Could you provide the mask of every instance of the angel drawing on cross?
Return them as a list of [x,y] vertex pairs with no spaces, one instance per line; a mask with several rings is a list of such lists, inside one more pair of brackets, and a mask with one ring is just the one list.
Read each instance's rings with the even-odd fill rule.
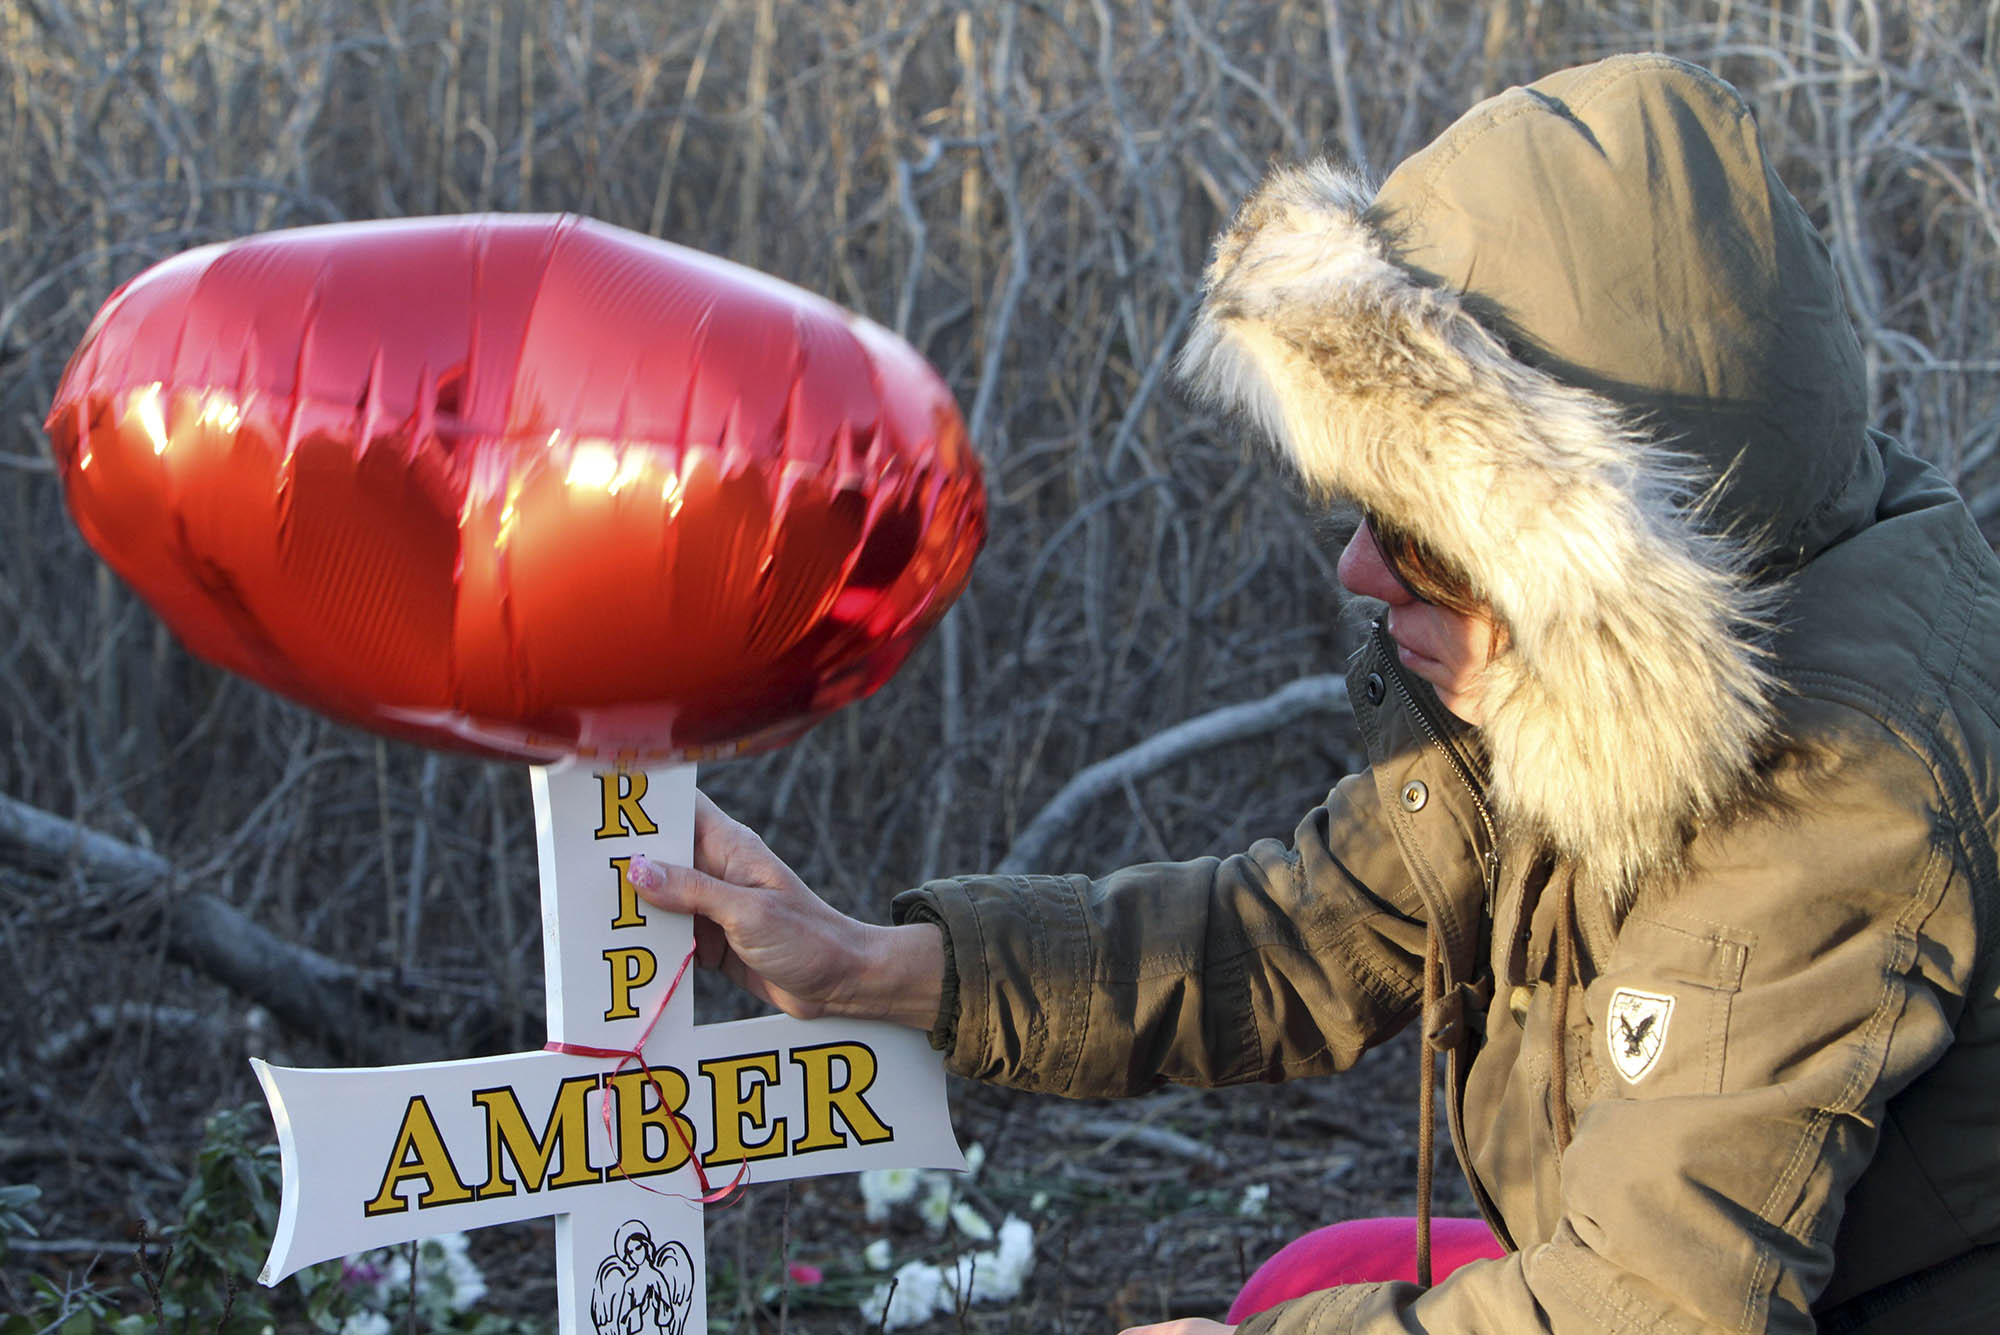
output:
[[613,1252],[599,1265],[589,1309],[598,1335],[682,1335],[694,1290],[692,1261],[685,1247],[672,1239],[655,1246],[649,1228],[639,1220],[627,1220],[614,1234]]

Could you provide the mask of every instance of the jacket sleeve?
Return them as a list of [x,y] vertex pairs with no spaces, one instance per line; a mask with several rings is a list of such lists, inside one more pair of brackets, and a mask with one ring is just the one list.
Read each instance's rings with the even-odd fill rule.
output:
[[1366,771],[1344,781],[1299,824],[1292,847],[1269,839],[1234,857],[1136,866],[1104,876],[980,876],[934,881],[897,897],[897,921],[930,920],[944,927],[951,964],[945,1008],[933,1037],[956,1074],[1075,1097],[1120,1096],[1172,1082],[1209,1086],[1341,1069],[1413,1015],[1420,991],[1424,932],[1418,900],[1378,811],[1374,781]]
[[[1580,1114],[1560,1171],[1560,1217],[1548,1242],[1458,1271],[1427,1292],[1396,1284],[1352,1286],[1304,1296],[1254,1317],[1240,1335],[1427,1332],[1813,1331],[1812,1304],[1828,1283],[1845,1199],[1873,1155],[1888,1103],[1940,1059],[1964,1010],[1977,946],[1973,897],[1957,837],[1971,813],[1952,810],[1932,772],[1876,724],[1848,720],[1836,752],[1783,777],[1776,806],[1700,839],[1685,883],[1640,901],[1583,997],[1590,1019],[1586,1073],[1599,1088]],[[1674,999],[1653,1064],[1613,1057],[1608,1010],[1619,993]]]

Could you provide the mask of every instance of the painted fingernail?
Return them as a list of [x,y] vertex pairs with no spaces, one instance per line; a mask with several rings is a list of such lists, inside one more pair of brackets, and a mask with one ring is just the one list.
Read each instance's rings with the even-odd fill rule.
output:
[[636,888],[651,891],[658,890],[663,886],[664,878],[662,871],[643,854],[635,854],[627,865],[627,877]]

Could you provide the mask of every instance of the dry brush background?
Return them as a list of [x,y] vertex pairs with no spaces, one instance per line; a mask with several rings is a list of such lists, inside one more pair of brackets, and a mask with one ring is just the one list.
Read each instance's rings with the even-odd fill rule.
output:
[[[1715,67],[1750,94],[1787,177],[1830,241],[1867,354],[1878,421],[1957,475],[1992,533],[2000,528],[2000,3],[1808,0],[1784,4],[1417,0],[632,0],[0,0],[0,796],[0,1179],[44,1186],[46,1232],[77,1247],[33,1253],[50,1269],[125,1265],[113,1249],[134,1219],[168,1217],[205,1110],[254,1098],[246,1051],[313,1063],[504,1050],[540,1042],[540,964],[527,784],[520,769],[435,756],[340,729],[191,660],[88,552],[68,522],[38,425],[68,352],[112,286],[172,251],[257,230],[353,218],[484,210],[579,211],[765,267],[905,333],[956,387],[989,473],[993,534],[964,601],[894,683],[781,754],[709,768],[703,784],[843,907],[879,919],[891,892],[924,876],[1030,858],[1048,870],[1225,851],[1290,825],[1351,763],[1352,737],[1322,684],[1307,708],[1155,747],[1066,794],[1058,818],[1033,822],[1072,777],[1200,715],[1338,671],[1354,631],[1341,623],[1330,563],[1342,535],[1289,494],[1278,471],[1179,400],[1167,371],[1194,304],[1206,240],[1269,161],[1329,151],[1381,173],[1487,91],[1614,50],[1663,49]],[[1354,1078],[1317,1088],[1167,1096],[1115,1111],[959,1089],[961,1138],[987,1142],[996,1181],[1061,1187],[1040,1231],[1043,1279],[1018,1307],[973,1322],[1062,1330],[1211,1310],[1286,1230],[1351,1211],[1407,1205],[1406,1062],[1371,1059]],[[798,1256],[851,1266],[857,1213],[850,1185],[763,1191],[711,1224],[711,1253],[757,1268],[781,1210]],[[496,1301],[536,1305],[550,1290],[541,1232],[479,1244],[506,1264]],[[1236,1183],[1273,1183],[1267,1216],[1243,1220],[1219,1204]],[[715,1314],[747,1329],[775,1319],[749,1289]],[[791,1322],[851,1328],[856,1320],[791,1307]],[[1159,1195],[1157,1173],[1217,1190]]]

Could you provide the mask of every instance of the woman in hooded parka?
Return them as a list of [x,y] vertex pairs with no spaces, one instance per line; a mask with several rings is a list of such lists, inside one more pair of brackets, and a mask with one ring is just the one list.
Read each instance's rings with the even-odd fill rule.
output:
[[888,929],[835,915],[743,828],[704,803],[694,870],[668,871],[647,897],[703,916],[704,957],[791,1012],[886,1016],[928,1028],[955,1073],[1083,1098],[1336,1072],[1412,1021],[1443,1056],[1450,1134],[1499,1253],[1426,1283],[1348,1283],[1278,1300],[1245,1320],[1245,1332],[2000,1331],[2000,861],[2000,564],[1945,478],[1867,422],[1864,367],[1824,245],[1763,154],[1750,110],[1720,79],[1666,57],[1630,56],[1564,72],[1483,102],[1374,189],[1323,164],[1277,170],[1218,239],[1183,376],[1281,451],[1315,492],[1356,505],[1367,518],[1341,561],[1342,581],[1383,608],[1347,679],[1371,768],[1342,781],[1294,833],[1230,858],[1133,867],[1107,876],[961,877],[906,892]]

